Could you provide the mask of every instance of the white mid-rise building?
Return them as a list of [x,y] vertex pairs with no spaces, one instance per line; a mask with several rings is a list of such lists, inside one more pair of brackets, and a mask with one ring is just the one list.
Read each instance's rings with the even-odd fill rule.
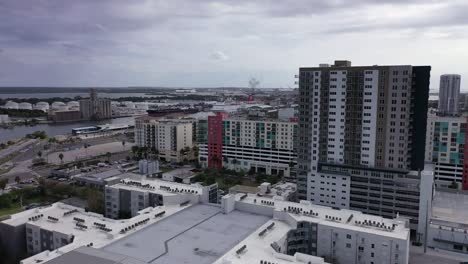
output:
[[163,120],[147,116],[135,119],[135,142],[138,147],[146,147],[151,150],[152,149],[158,152],[159,158],[166,161],[175,162],[180,162],[186,159],[191,159],[190,154],[193,146],[192,137],[192,121],[188,120]]

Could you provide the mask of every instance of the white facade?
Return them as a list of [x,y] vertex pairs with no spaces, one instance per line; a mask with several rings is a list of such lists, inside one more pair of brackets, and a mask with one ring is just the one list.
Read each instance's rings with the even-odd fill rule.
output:
[[192,122],[188,120],[160,120],[149,117],[144,117],[135,119],[135,141],[137,146],[142,147],[147,147],[150,149],[155,148],[159,154],[159,158],[173,162],[180,162],[186,159],[190,159],[190,153],[182,154],[181,151],[188,148],[190,151],[193,146],[193,142],[192,138],[193,132]]
[[329,112],[328,132],[327,161],[333,163],[344,163],[344,146],[345,128],[344,121],[346,109],[346,71],[332,71],[330,76],[328,114]]
[[311,174],[309,181],[311,185],[310,190],[310,200],[315,204],[339,208],[349,208],[350,196],[350,177],[333,174],[321,173]]
[[459,112],[459,98],[460,88],[461,76],[457,74],[444,74],[446,75],[441,75],[440,79],[439,94],[439,99],[438,110],[440,114],[445,115],[457,115]]
[[366,166],[375,166],[375,161],[376,137],[377,127],[376,129],[377,119],[377,110],[376,112],[378,101],[378,70],[369,70],[365,72],[365,78],[363,98],[362,129],[364,135],[361,139],[361,165]]

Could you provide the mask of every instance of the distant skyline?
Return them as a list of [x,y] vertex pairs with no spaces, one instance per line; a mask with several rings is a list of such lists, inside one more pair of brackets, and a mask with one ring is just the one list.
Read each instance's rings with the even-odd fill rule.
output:
[[294,77],[299,67],[316,66],[320,63],[331,63],[336,59],[350,60],[355,65],[386,65],[397,64],[432,65],[431,89],[438,90],[440,74],[462,74],[461,91],[468,91],[463,78],[468,75],[468,2],[460,0],[445,1],[425,0],[336,0],[332,1],[306,0],[258,0],[254,1],[240,0],[167,0],[77,0],[73,1],[55,0],[1,0],[0,5],[0,86],[120,86],[208,87],[237,86],[246,87],[249,79],[254,76],[261,81],[259,87],[296,87]]

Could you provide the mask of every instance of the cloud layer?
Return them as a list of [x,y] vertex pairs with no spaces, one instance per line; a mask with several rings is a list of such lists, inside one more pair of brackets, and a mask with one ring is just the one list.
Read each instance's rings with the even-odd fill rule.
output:
[[77,86],[87,85],[106,86],[246,86],[251,75],[262,80],[261,87],[293,87],[293,76],[299,66],[310,66],[336,59],[350,59],[355,64],[428,64],[433,66],[432,88],[438,88],[438,75],[445,73],[458,73],[467,76],[468,71],[464,64],[468,57],[468,32],[468,5],[467,1],[395,0],[256,0],[134,0],[39,0],[33,1],[1,0],[0,5],[0,85]]

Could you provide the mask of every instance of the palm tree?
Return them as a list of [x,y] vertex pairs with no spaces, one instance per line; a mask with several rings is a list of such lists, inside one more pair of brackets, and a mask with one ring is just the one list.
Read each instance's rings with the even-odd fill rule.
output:
[[122,146],[123,150],[121,151],[125,151],[125,149],[126,141],[124,140],[122,140]]
[[60,153],[59,156],[58,156],[61,161],[62,164],[63,162],[64,154],[62,153]]
[[134,156],[135,156],[138,151],[139,153],[139,147],[137,146],[132,146],[131,149],[132,152]]

